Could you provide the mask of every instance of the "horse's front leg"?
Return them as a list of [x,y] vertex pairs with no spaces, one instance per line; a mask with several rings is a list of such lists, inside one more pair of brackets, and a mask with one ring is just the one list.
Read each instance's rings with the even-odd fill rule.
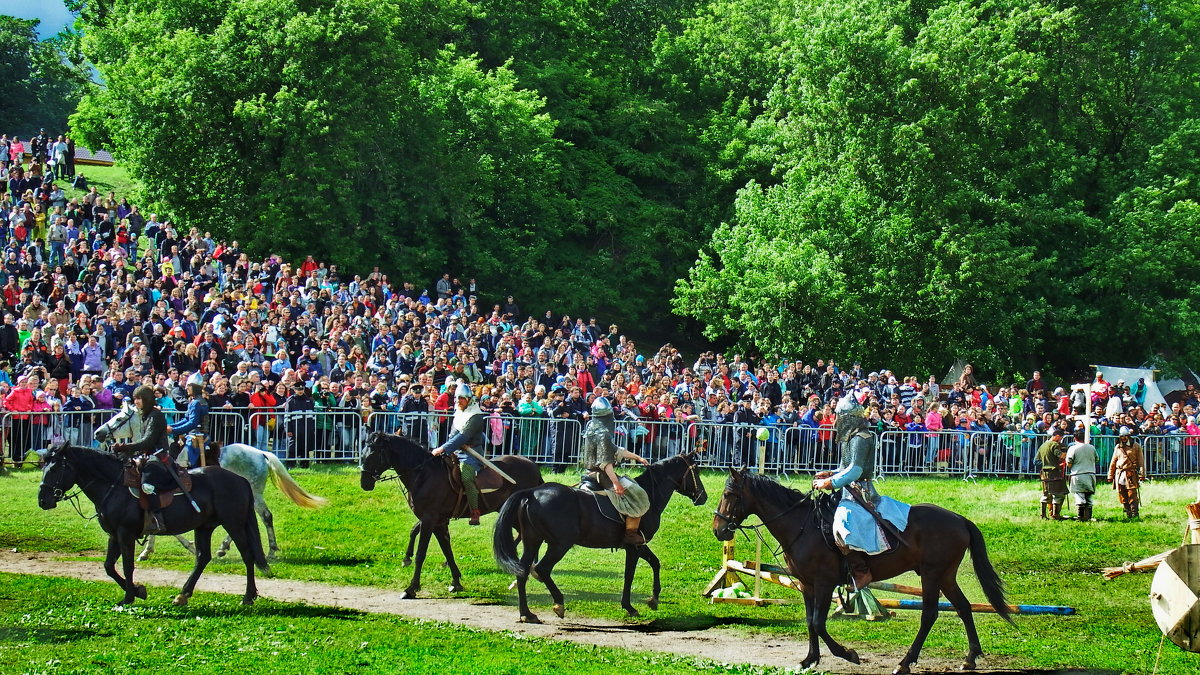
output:
[[939,609],[938,605],[941,593],[940,581],[943,571],[939,570],[935,573],[927,570],[922,576],[922,607],[920,627],[910,648],[900,663],[893,671],[893,675],[903,675],[911,672],[911,666],[916,663],[926,638],[938,616]]
[[827,618],[832,602],[833,587],[829,585],[815,592],[815,604],[811,621],[815,624],[818,635],[825,643],[832,655],[856,664],[862,663],[858,654],[855,649],[848,649],[833,639],[827,629]]
[[195,586],[200,576],[212,557],[211,544],[211,537],[214,527],[206,526],[194,530],[196,551],[194,567],[180,592],[174,600],[174,604],[181,606],[185,605],[193,594]]
[[410,599],[415,598],[420,588],[420,580],[421,572],[427,553],[430,538],[433,532],[437,528],[431,523],[424,523],[420,530],[419,538],[413,575],[408,586],[401,594],[401,599]]
[[277,542],[275,530],[273,524],[273,515],[261,494],[261,490],[255,493],[255,510],[263,522],[267,534],[268,542],[268,548],[267,557],[268,561],[274,561],[280,549]]
[[434,533],[437,538],[440,547],[452,576],[452,581],[448,589],[450,593],[454,593],[462,591],[461,578],[461,574],[454,557],[452,550],[448,523],[438,528]]
[[414,548],[418,536],[421,528],[421,524],[418,520],[411,529],[405,554],[402,565],[406,567],[412,565]]
[[633,581],[636,573],[636,566],[640,556],[636,547],[626,545],[625,550],[626,554],[621,604],[622,608],[626,610],[628,616],[633,617],[639,616],[638,610],[633,607],[631,601],[631,593]]
[[146,539],[146,543],[142,551],[137,558],[138,561],[145,561],[149,559],[150,555],[154,553],[155,547],[155,535],[149,535]]
[[652,571],[653,582],[652,583],[652,595],[647,600],[648,607],[652,610],[657,610],[659,598],[661,591],[660,568],[660,562],[656,555],[646,545],[637,548],[639,555],[642,559],[646,560]]
[[113,537],[118,542],[119,554],[121,558],[124,577],[123,587],[126,593],[119,604],[124,605],[130,604],[134,601],[135,597],[146,598],[147,594],[145,587],[134,583],[133,576],[135,561],[135,533],[126,530]]

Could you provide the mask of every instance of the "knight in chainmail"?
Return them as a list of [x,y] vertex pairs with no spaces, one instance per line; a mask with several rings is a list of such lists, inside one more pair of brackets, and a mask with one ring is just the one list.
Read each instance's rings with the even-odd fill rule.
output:
[[641,517],[649,510],[649,498],[644,489],[628,477],[616,475],[615,466],[621,459],[631,459],[648,465],[647,460],[617,445],[613,440],[616,425],[613,408],[606,398],[598,397],[591,406],[591,416],[584,430],[581,442],[580,463],[591,479],[602,487],[616,508],[625,518],[626,529],[624,543],[631,546],[642,546],[647,542],[639,531]]
[[867,556],[886,552],[889,546],[882,528],[869,508],[894,526],[901,533],[907,526],[909,506],[878,494],[874,484],[875,462],[875,436],[869,431],[865,410],[852,392],[839,400],[835,408],[835,432],[840,451],[840,462],[837,472],[819,472],[813,482],[814,489],[842,489],[842,497],[835,513],[833,528],[836,542],[845,556],[856,587],[863,589],[872,579]]
[[469,525],[476,526],[480,525],[479,493],[476,481],[477,474],[485,467],[477,455],[485,451],[486,442],[487,416],[481,409],[472,389],[461,379],[455,387],[456,408],[451,428],[451,435],[442,445],[432,450],[432,455],[439,456],[448,451],[453,453],[458,460],[465,496],[469,511]]

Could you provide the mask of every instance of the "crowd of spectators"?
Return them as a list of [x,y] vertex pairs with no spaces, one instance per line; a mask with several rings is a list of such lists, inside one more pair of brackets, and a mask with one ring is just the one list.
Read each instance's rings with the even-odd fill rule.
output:
[[[404,433],[432,444],[445,435],[453,383],[462,380],[474,387],[485,410],[493,413],[492,442],[559,466],[571,463],[593,397],[609,396],[620,420],[621,441],[655,458],[708,439],[723,463],[752,464],[762,428],[772,465],[808,468],[834,462],[833,404],[850,393],[861,399],[888,452],[910,467],[943,463],[983,467],[1002,454],[1008,467],[1029,472],[1037,435],[1079,423],[1083,394],[1049,389],[1041,376],[993,390],[977,382],[969,365],[949,388],[936,380],[826,361],[755,360],[708,351],[689,361],[671,344],[644,352],[616,326],[556,313],[526,314],[511,296],[487,306],[475,281],[444,274],[430,287],[392,280],[377,268],[364,275],[347,274],[310,256],[296,265],[275,255],[252,259],[238,244],[146,214],[126,199],[91,188],[81,197],[67,198],[54,179],[73,174],[60,139],[33,142],[30,162],[20,139],[0,140],[8,191],[3,195],[0,332],[0,400],[8,414],[3,432],[14,462],[59,437],[85,444],[102,411],[119,407],[138,383],[154,386],[166,411],[186,407],[185,383],[200,379],[207,389],[215,427],[249,424],[251,442],[290,458],[306,458],[357,443],[352,427]],[[1185,450],[1176,460],[1197,467],[1196,392],[1171,409],[1145,409],[1145,383],[1109,385],[1101,376],[1088,393],[1100,411],[1093,431],[1106,436],[1127,425],[1140,435],[1177,436]],[[67,417],[41,414],[52,410],[78,413]]]

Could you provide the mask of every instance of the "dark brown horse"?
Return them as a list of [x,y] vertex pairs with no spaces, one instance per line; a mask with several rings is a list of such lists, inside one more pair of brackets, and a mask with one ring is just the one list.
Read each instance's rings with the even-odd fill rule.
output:
[[[408,501],[418,521],[412,532],[419,535],[415,567],[411,581],[402,594],[401,598],[414,598],[420,587],[420,576],[431,536],[436,536],[452,576],[451,592],[462,591],[460,571],[452,553],[449,531],[450,518],[463,518],[469,516],[463,495],[451,486],[450,479],[455,459],[447,455],[433,456],[428,449],[403,436],[376,432],[368,437],[360,465],[360,481],[363,490],[371,491],[387,470],[394,470],[408,493]],[[483,514],[495,512],[514,491],[543,485],[539,467],[527,458],[508,454],[490,459],[517,482],[515,486],[505,481],[497,491],[480,493],[479,507]]]
[[[95,506],[99,523],[109,537],[104,569],[126,592],[120,604],[131,604],[136,597],[147,598],[145,587],[133,582],[135,540],[140,537],[144,526],[144,513],[137,500],[124,485],[124,462],[113,455],[83,447],[64,446],[52,448],[45,458],[46,464],[38,496],[39,507],[52,510],[75,485]],[[174,602],[178,605],[186,605],[201,574],[211,558],[211,535],[218,526],[224,527],[235,543],[246,566],[247,585],[242,604],[252,604],[257,596],[254,574],[256,564],[265,574],[270,572],[262,547],[250,484],[241,476],[219,467],[207,467],[190,472],[192,483],[191,496],[199,507],[198,513],[186,497],[176,496],[172,504],[162,511],[168,533],[175,535],[194,530],[196,555],[194,568]],[[122,559],[123,575],[117,573],[115,564],[118,556]]]
[[[622,543],[625,533],[624,519],[614,512],[615,518],[602,514],[597,500],[609,501],[608,497],[554,483],[549,483],[540,487],[515,493],[502,507],[493,536],[493,551],[498,564],[517,579],[520,622],[541,623],[529,609],[526,592],[527,578],[531,573],[548,588],[554,603],[553,609],[560,618],[566,613],[563,594],[551,578],[552,569],[574,545],[592,548],[624,548],[626,552],[625,571],[621,605],[631,617],[639,614],[629,600],[638,558],[648,561],[653,573],[653,593],[648,602],[650,609],[656,609],[661,588],[659,560],[647,545],[629,546]],[[650,508],[640,521],[640,531],[649,541],[659,528],[662,514],[672,494],[678,492],[700,506],[706,502],[707,494],[696,470],[695,452],[680,455],[651,465],[635,481],[648,493]],[[518,530],[524,542],[524,553],[518,560],[513,528]],[[546,554],[538,560],[539,550],[543,543],[547,544]]]
[[[802,669],[817,665],[820,656],[818,638],[823,640],[833,655],[859,664],[858,654],[833,640],[825,628],[834,588],[844,582],[845,572],[842,556],[823,536],[816,503],[811,495],[792,490],[764,477],[732,470],[713,521],[713,531],[718,540],[729,541],[746,516],[756,514],[778,542],[784,543],[783,552],[789,572],[802,583],[809,635],[809,652],[801,663]],[[970,549],[974,570],[987,599],[997,613],[1011,623],[1001,581],[989,560],[979,527],[965,517],[935,505],[921,504],[911,507],[903,544],[889,553],[868,557],[874,579],[887,579],[912,570],[921,576],[923,594],[921,621],[915,640],[893,673],[909,673],[938,614],[939,593],[945,595],[963,622],[970,647],[962,669],[973,669],[982,653],[969,602],[957,584],[957,571],[966,551]]]

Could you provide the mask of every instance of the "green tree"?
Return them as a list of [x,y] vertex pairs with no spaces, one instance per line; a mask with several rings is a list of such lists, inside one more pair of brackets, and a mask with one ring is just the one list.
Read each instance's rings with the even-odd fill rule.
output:
[[87,79],[87,73],[77,46],[76,36],[67,32],[41,41],[37,35],[38,20],[26,20],[0,14],[0,127],[4,132],[28,138],[44,127],[52,133],[66,129],[67,118],[74,110],[82,94],[82,88]]

